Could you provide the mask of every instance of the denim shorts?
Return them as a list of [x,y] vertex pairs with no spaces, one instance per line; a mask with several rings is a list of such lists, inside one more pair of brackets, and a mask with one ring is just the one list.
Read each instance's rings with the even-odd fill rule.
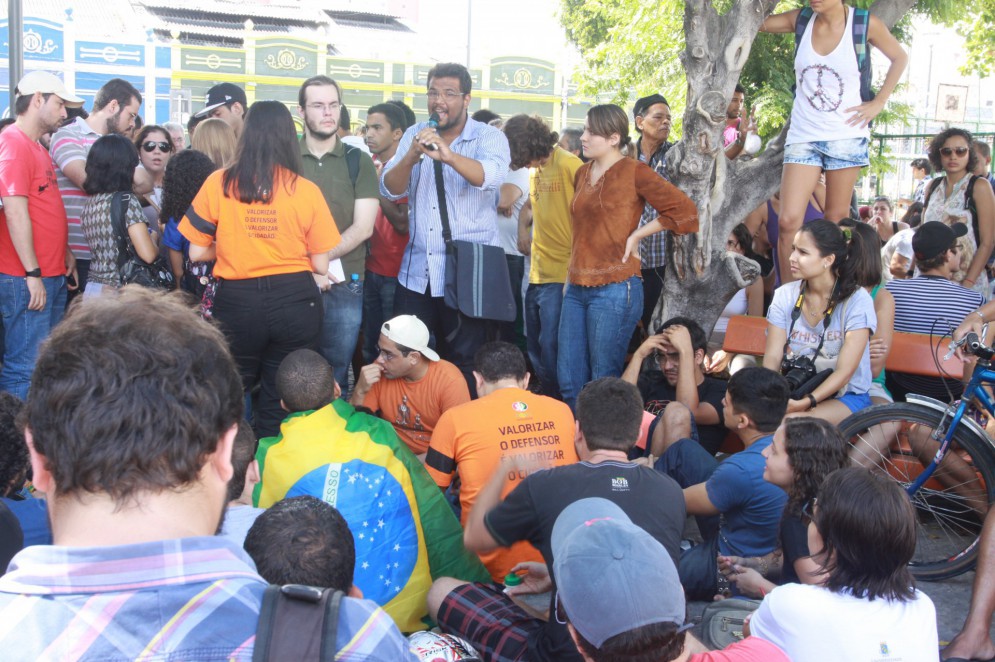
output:
[[843,395],[838,397],[838,401],[848,407],[853,414],[872,405],[869,393],[858,394],[852,392],[848,392]]
[[863,167],[869,165],[868,152],[869,142],[867,138],[854,138],[837,140],[796,143],[784,147],[783,163],[787,164],[792,163],[796,164],[816,166],[828,171],[856,167]]

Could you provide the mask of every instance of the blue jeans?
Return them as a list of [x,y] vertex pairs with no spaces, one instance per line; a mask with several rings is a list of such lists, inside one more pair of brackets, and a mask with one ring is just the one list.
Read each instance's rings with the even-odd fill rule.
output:
[[342,390],[344,397],[348,397],[348,370],[354,354],[361,325],[363,312],[363,285],[361,281],[359,291],[355,292],[349,287],[350,283],[346,282],[333,284],[329,290],[323,293],[324,315],[320,343],[320,352],[333,368],[335,378]]
[[398,282],[397,278],[385,276],[366,270],[363,294],[363,321],[362,325],[364,338],[363,359],[365,364],[371,364],[376,359],[380,330],[383,323],[393,318],[395,292]]
[[61,320],[65,311],[67,291],[65,276],[41,278],[46,290],[46,304],[42,311],[28,311],[30,297],[25,278],[0,274],[0,304],[5,332],[5,346],[2,369],[0,373],[0,390],[9,392],[23,400],[27,397],[40,343],[47,338],[50,332]]
[[558,339],[557,375],[564,401],[574,410],[578,393],[590,381],[606,376],[619,377],[622,371],[628,344],[643,308],[643,291],[641,278],[634,276],[625,281],[596,287],[587,287],[567,284],[562,306]]
[[558,338],[563,297],[563,283],[530,284],[525,295],[525,318],[527,346],[529,358],[539,380],[542,393],[547,396],[559,398],[560,392],[557,374],[557,356]]

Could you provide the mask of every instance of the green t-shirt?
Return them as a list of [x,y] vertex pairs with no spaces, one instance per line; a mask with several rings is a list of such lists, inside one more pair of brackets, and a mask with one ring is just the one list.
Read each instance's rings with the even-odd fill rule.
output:
[[[354,204],[356,199],[379,198],[379,189],[375,167],[370,156],[361,150],[359,156],[359,170],[354,187],[350,177],[346,157],[346,146],[341,140],[337,140],[335,148],[318,159],[308,150],[304,136],[300,141],[303,164],[303,176],[317,185],[321,191],[331,211],[339,232],[343,234],[353,223]],[[366,243],[364,242],[342,258],[343,268],[347,282],[353,272],[363,278],[366,254]],[[348,149],[360,149],[354,147]]]

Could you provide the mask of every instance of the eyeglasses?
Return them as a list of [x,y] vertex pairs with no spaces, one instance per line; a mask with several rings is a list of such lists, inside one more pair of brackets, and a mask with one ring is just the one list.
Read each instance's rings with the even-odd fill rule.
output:
[[427,95],[428,99],[433,101],[437,100],[441,97],[443,97],[448,101],[452,101],[465,95],[461,91],[451,90],[446,90],[441,93],[436,90],[428,90]]
[[814,516],[814,512],[817,504],[817,498],[813,497],[812,499],[804,504],[801,510],[802,515],[811,521],[815,520]]
[[955,154],[959,157],[965,156],[968,152],[970,148],[961,146],[953,148],[949,147],[944,147],[939,150],[941,155],[945,157],[949,157]]
[[167,153],[173,150],[170,143],[164,141],[160,142],[154,141],[147,141],[142,144],[143,150],[148,153],[153,152],[157,147],[162,152]]
[[306,106],[308,109],[316,112],[335,114],[340,112],[341,108],[341,102],[336,102],[325,104],[315,102],[317,103],[311,103]]
[[399,354],[395,354],[389,351],[381,349],[379,346],[376,349],[379,356],[383,358],[384,362],[388,363],[400,356],[406,357],[410,355],[411,351],[416,351],[418,350],[413,350],[406,352],[402,352]]

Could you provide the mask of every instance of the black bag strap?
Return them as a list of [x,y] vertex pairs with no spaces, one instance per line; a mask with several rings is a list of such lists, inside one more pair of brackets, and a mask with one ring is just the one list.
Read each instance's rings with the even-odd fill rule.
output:
[[353,188],[355,188],[358,178],[360,167],[360,149],[347,144],[343,143],[345,150],[345,158],[347,165],[349,175]]
[[340,605],[344,595],[342,591],[294,584],[284,585],[270,585],[265,591],[260,611],[253,654],[253,662],[264,662],[281,660],[308,659],[324,662],[333,662],[337,651],[336,644]]
[[131,259],[134,253],[133,246],[127,233],[124,220],[132,198],[132,194],[123,192],[114,192],[111,203],[111,215],[112,229],[114,233],[118,250],[117,265],[119,269]]
[[443,238],[447,246],[452,242],[452,234],[450,225],[445,193],[443,174],[443,166],[440,160],[433,160],[437,195],[438,199],[440,217],[442,224]]

